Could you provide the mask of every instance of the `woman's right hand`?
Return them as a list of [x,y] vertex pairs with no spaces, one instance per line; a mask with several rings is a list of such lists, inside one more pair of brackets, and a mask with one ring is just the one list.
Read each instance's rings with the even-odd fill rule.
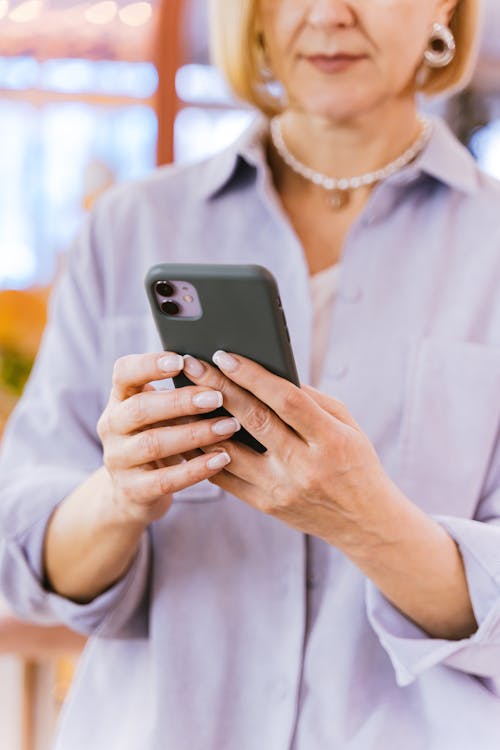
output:
[[173,493],[216,475],[229,463],[230,459],[226,452],[200,453],[198,449],[226,440],[240,428],[237,420],[230,418],[208,418],[196,420],[196,416],[209,412],[222,405],[222,393],[203,387],[193,386],[170,390],[155,390],[150,382],[174,377],[181,372],[184,364],[183,357],[174,353],[130,355],[116,361],[113,376],[113,383],[109,401],[98,423],[98,433],[104,449],[104,465],[112,481],[114,506],[123,520],[129,520],[146,526],[164,515],[171,506]]

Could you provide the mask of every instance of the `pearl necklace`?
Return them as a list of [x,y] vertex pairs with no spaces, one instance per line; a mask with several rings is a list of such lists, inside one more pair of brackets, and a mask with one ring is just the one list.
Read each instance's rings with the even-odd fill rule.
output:
[[389,177],[409,164],[423,149],[428,142],[432,132],[432,124],[428,119],[418,118],[422,127],[420,134],[412,145],[402,154],[383,168],[356,177],[336,179],[316,171],[299,161],[289,150],[284,140],[279,117],[273,117],[270,123],[270,131],[273,144],[281,158],[293,171],[309,181],[321,187],[327,191],[329,205],[336,210],[344,208],[350,200],[350,192],[361,187],[373,185]]

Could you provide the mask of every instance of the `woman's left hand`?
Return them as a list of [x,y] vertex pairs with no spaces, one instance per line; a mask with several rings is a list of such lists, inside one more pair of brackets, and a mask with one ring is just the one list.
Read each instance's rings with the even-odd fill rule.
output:
[[229,467],[211,481],[256,508],[281,520],[298,531],[318,537],[338,547],[364,545],[377,535],[374,525],[370,530],[370,519],[375,520],[377,499],[394,492],[394,486],[384,471],[373,446],[342,403],[307,386],[300,388],[270,373],[259,365],[241,356],[219,352],[213,357],[219,369],[185,356],[185,372],[194,383],[222,391],[224,398],[224,406],[268,451],[262,455],[233,440],[218,444],[217,448],[228,452],[232,459]]

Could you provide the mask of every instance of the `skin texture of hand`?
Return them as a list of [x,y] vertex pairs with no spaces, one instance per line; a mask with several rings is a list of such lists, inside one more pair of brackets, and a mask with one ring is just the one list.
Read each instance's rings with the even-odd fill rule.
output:
[[455,542],[441,527],[404,496],[385,472],[373,446],[342,403],[305,385],[300,389],[241,356],[218,352],[213,356],[218,368],[185,356],[184,371],[193,382],[223,392],[225,406],[251,434],[268,449],[261,455],[234,441],[221,442],[217,448],[231,455],[231,463],[211,481],[255,508],[280,520],[300,532],[317,537],[338,548],[371,579],[391,602],[418,625],[435,637],[460,639],[468,636],[477,629],[466,582],[462,558]]
[[98,423],[98,433],[103,444],[104,464],[112,480],[115,507],[126,516],[147,524],[161,517],[171,505],[173,493],[213,476],[231,460],[225,452],[217,452],[209,457],[198,455],[195,451],[227,438],[240,428],[235,419],[195,419],[200,415],[207,413],[222,405],[224,396],[219,392],[196,386],[175,390],[157,390],[150,385],[152,381],[174,377],[180,373],[184,363],[179,355],[169,353],[162,356],[156,354],[132,355],[118,359],[114,369],[113,386],[108,404]]
[[91,601],[124,575],[135,557],[141,538],[148,524],[162,517],[170,509],[173,493],[212,477],[231,460],[223,450],[209,455],[199,454],[199,448],[227,438],[240,428],[235,419],[196,419],[223,403],[223,395],[204,386],[162,391],[153,388],[150,383],[178,375],[184,364],[179,354],[159,354],[133,355],[118,360],[115,366],[111,396],[98,425],[104,452],[104,466],[73,491],[55,510],[48,525],[44,547],[44,563],[47,586],[57,593],[79,602]]

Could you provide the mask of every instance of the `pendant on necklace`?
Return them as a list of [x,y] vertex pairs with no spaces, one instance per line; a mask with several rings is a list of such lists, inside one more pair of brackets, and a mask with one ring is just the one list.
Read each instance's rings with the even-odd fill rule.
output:
[[347,206],[350,200],[350,192],[347,190],[343,190],[335,189],[329,191],[328,196],[328,202],[330,207],[335,210],[340,210]]

